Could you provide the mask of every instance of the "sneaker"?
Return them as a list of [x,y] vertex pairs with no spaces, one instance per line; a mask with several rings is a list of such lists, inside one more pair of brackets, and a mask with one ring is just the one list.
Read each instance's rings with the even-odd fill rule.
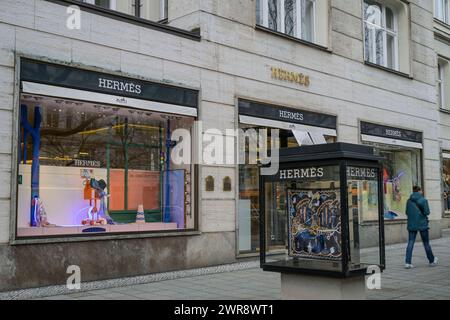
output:
[[438,264],[438,259],[439,258],[435,257],[433,262],[429,264],[431,265],[430,266],[434,267],[435,266]]
[[405,269],[411,269],[415,267],[411,264],[405,264]]

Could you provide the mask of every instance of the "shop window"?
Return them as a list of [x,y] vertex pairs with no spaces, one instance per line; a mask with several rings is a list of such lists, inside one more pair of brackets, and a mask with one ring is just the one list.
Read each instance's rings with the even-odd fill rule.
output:
[[[383,168],[382,174],[383,178],[384,206],[384,218],[387,220],[406,220],[406,204],[415,185],[422,185],[422,171],[421,150],[404,147],[396,147],[382,144],[372,143],[375,148],[376,153],[384,158],[382,162]],[[367,181],[363,187],[361,197],[363,208],[362,220],[367,221],[378,220],[377,212],[370,209],[372,204],[375,199],[371,190],[375,188],[370,184],[373,182]]]
[[443,178],[442,176],[443,182],[443,188],[444,194],[443,192],[444,211],[446,214],[450,214],[450,151],[444,153],[443,164]]
[[367,62],[409,74],[410,67],[409,64],[409,16],[407,6],[402,1],[388,0],[376,1],[368,0],[364,0],[363,12],[364,26],[364,55]]
[[[239,219],[239,251],[242,253],[255,252],[259,250],[259,236],[260,232],[259,225],[259,182],[260,178],[258,164],[241,164],[239,167],[239,205],[238,209]],[[284,195],[282,189],[279,185],[274,185],[270,190],[275,193],[280,193],[280,197],[276,198],[282,202],[275,204],[278,208],[276,212],[271,219],[275,219],[266,225],[269,229],[267,231],[271,244],[270,250],[277,250],[286,246],[286,233],[287,224],[285,207],[285,203],[280,200]],[[279,129],[280,145],[281,148],[292,148],[299,147],[298,139],[291,130],[285,130]],[[329,143],[336,142],[336,136],[324,135],[324,142]],[[240,124],[240,128],[245,130],[252,129],[258,130],[261,127],[255,127],[250,125]],[[304,145],[315,144],[311,139],[302,139],[300,144]],[[245,159],[249,159],[249,149],[250,145],[246,142],[245,149]],[[269,134],[268,139],[268,146],[271,138]],[[311,137],[307,133],[306,137]]]
[[256,0],[256,10],[257,24],[266,28],[298,38],[306,41],[320,44],[326,46],[326,26],[328,22],[328,18],[326,13],[328,9],[326,1],[320,0]]
[[211,192],[215,191],[214,190],[214,178],[212,176],[208,176],[207,178],[206,176],[205,183],[205,190]]
[[227,176],[223,180],[223,191],[227,192],[232,191],[232,189],[231,178]]
[[167,10],[168,0],[78,0],[90,4],[96,5],[103,8],[116,11],[149,20],[157,22],[162,20],[167,19]]
[[180,116],[169,116],[156,112],[33,95],[22,94],[20,113],[20,144],[18,172],[18,188],[17,233],[19,237],[34,236],[61,236],[66,235],[179,230],[194,228],[194,218],[191,214],[191,164],[176,165],[170,159],[172,144],[167,143],[169,133],[178,128],[191,130],[194,118]]
[[435,0],[434,5],[434,16],[441,21],[448,24],[449,22],[449,13],[450,11],[449,0]]

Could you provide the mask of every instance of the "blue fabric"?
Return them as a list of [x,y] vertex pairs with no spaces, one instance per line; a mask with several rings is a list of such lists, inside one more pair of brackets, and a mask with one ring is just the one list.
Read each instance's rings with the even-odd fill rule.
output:
[[23,162],[26,163],[27,159],[27,154],[26,152],[28,135],[31,135],[33,143],[32,163],[31,168],[31,197],[30,220],[30,226],[37,226],[35,206],[35,203],[39,197],[39,164],[40,142],[41,110],[39,106],[35,106],[34,117],[34,124],[33,128],[28,121],[27,106],[25,105],[21,105],[21,117],[20,122],[23,129],[23,141],[24,147],[23,158]]
[[430,213],[428,202],[423,196],[420,192],[413,192],[407,202],[406,209],[406,213],[408,220],[407,227],[409,231],[423,231],[429,229],[428,217]]
[[[427,257],[430,263],[434,262],[434,256],[431,247],[429,243],[429,234],[428,230],[422,230],[424,231],[420,231],[421,238],[424,246]],[[417,234],[418,231],[409,231],[409,236],[407,248],[406,253],[406,264],[411,264],[412,262],[412,258],[413,250]]]

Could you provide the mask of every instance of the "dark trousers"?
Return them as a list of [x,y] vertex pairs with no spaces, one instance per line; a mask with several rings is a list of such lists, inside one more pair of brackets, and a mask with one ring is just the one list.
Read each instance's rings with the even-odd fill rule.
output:
[[[429,243],[429,234],[428,230],[423,230],[425,231],[420,231],[421,238],[424,246],[427,257],[430,263],[434,262],[434,256],[431,247]],[[406,264],[411,264],[413,251],[414,246],[417,234],[418,231],[409,231],[409,238],[406,253]]]

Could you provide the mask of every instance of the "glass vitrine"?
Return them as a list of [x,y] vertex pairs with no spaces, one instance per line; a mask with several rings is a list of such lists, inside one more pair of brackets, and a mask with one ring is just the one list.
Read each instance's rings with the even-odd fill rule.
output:
[[[373,147],[340,143],[306,146],[293,149],[280,150],[279,169],[276,175],[261,175],[260,184],[260,223],[261,267],[268,271],[326,274],[345,277],[366,272],[369,266],[377,266],[382,270],[385,264],[384,253],[383,200],[382,193],[381,158],[374,153]],[[279,223],[276,227],[278,234],[284,236],[284,250],[277,255],[266,255],[266,250],[273,245],[273,222]],[[285,221],[284,225],[280,227],[280,221]]]

